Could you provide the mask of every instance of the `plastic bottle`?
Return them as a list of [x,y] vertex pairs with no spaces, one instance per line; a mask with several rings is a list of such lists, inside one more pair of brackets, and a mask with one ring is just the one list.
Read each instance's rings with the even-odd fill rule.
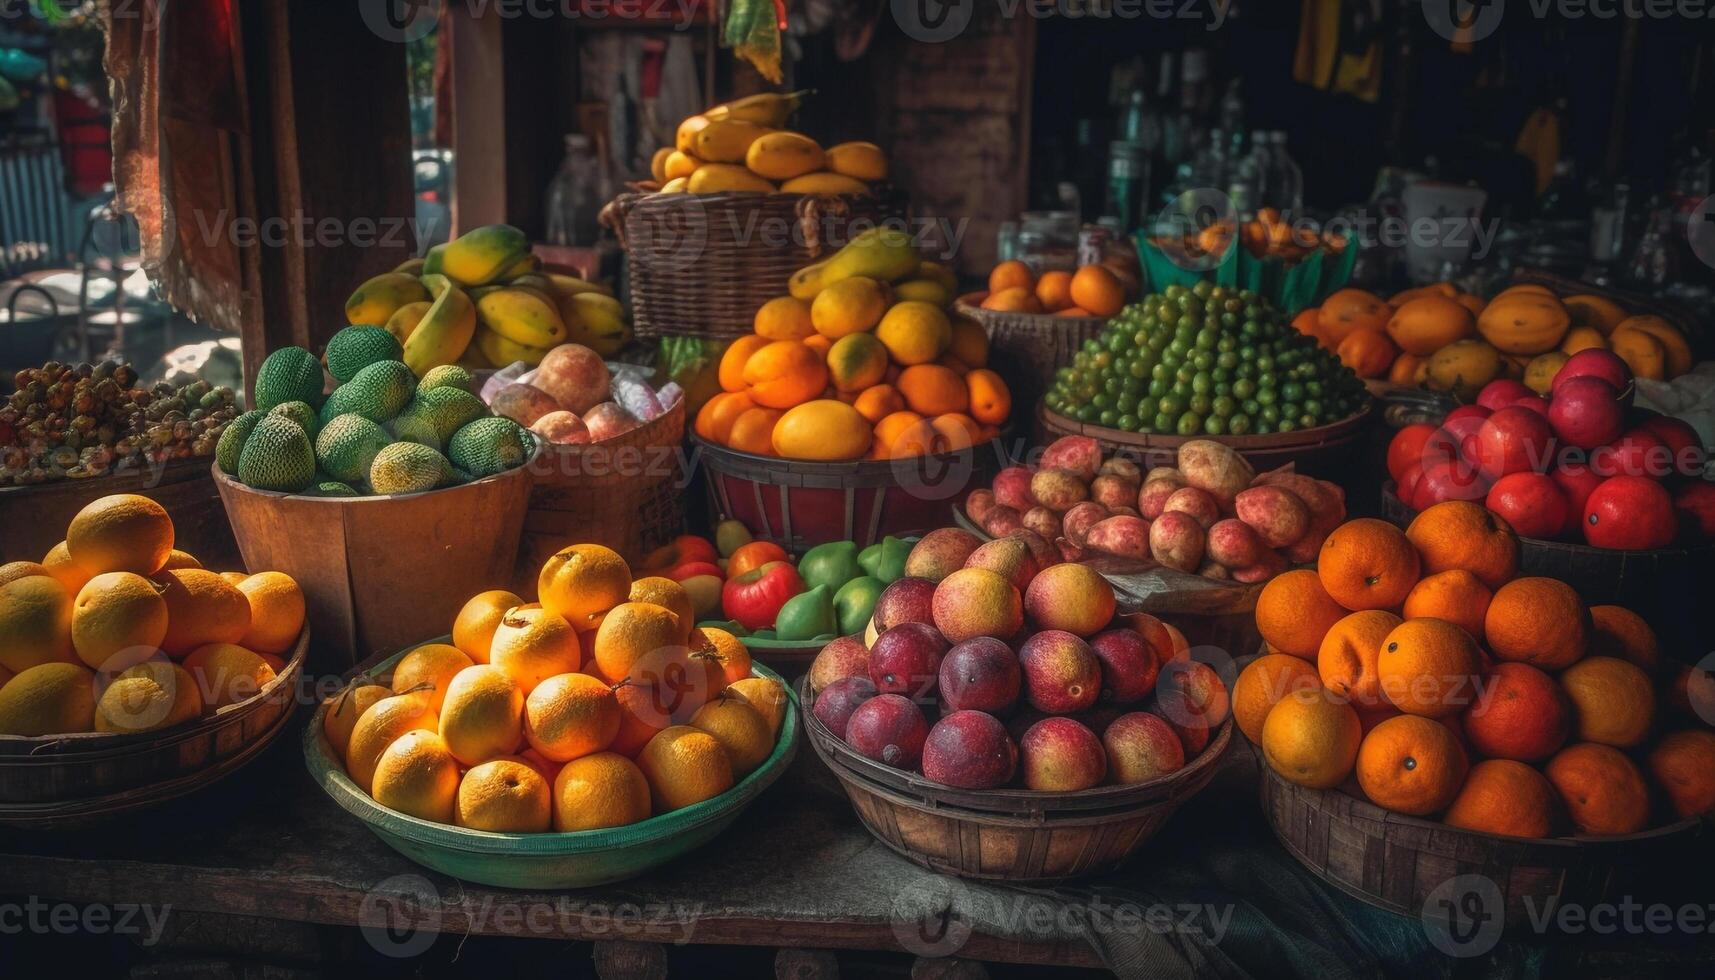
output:
[[580,133],[565,136],[565,158],[547,189],[545,207],[546,240],[548,244],[587,247],[595,245],[600,237],[598,217],[601,206],[601,175],[590,138]]
[[1272,202],[1276,207],[1293,214],[1299,213],[1303,205],[1303,171],[1291,157],[1287,149],[1285,132],[1277,130],[1269,133],[1270,157],[1274,170],[1271,189],[1278,199]]

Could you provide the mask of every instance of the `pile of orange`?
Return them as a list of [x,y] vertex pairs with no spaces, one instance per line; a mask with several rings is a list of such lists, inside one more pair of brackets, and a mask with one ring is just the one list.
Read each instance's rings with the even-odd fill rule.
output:
[[1504,521],[1476,504],[1453,500],[1424,510],[1405,531],[1375,519],[1356,519],[1337,528],[1324,543],[1316,569],[1291,570],[1270,581],[1258,598],[1255,622],[1269,649],[1242,672],[1233,691],[1234,718],[1273,770],[1288,781],[1317,789],[1341,788],[1384,808],[1470,830],[1519,837],[1626,834],[1679,819],[1715,813],[1715,734],[1690,706],[1686,682],[1702,675],[1664,670],[1653,631],[1641,617],[1620,606],[1587,606],[1567,584],[1551,578],[1518,575],[1518,539]]
[[1286,221],[1276,207],[1259,208],[1254,218],[1241,222],[1230,220],[1215,221],[1176,238],[1161,236],[1151,237],[1151,243],[1178,260],[1225,256],[1236,237],[1253,257],[1279,259],[1289,268],[1320,250],[1332,254],[1342,252],[1346,245],[1346,236],[1331,231],[1319,232],[1309,226]]
[[1007,260],[998,264],[990,273],[988,291],[979,303],[982,309],[1003,312],[1042,313],[1072,317],[1112,317],[1123,308],[1128,299],[1126,284],[1106,265],[1083,265],[1073,271],[1049,270],[1037,276],[1027,264],[1018,260]]
[[662,577],[637,578],[620,555],[600,545],[569,546],[548,560],[540,572],[538,603],[501,590],[481,593],[469,600],[452,623],[451,644],[429,643],[406,653],[385,677],[358,679],[326,702],[322,731],[351,779],[383,806],[420,818],[490,832],[580,831],[627,825],[719,796],[773,754],[789,699],[779,681],[753,675],[748,650],[730,632],[695,628],[692,600],[680,584]]
[[115,494],[90,502],[70,521],[66,538],[38,562],[20,561],[0,565],[0,735],[42,736],[81,732],[132,734],[174,727],[255,697],[287,667],[284,658],[299,640],[306,614],[304,597],[294,579],[280,572],[217,572],[205,569],[195,557],[175,547],[175,527],[162,505],[143,495]]
[[849,276],[824,286],[809,301],[789,294],[766,302],[755,314],[752,334],[737,338],[726,349],[717,368],[721,391],[697,413],[693,431],[708,441],[758,455],[826,461],[900,458],[965,449],[994,438],[1011,413],[1011,393],[1000,375],[988,369],[989,343],[984,327],[968,318],[948,313],[956,282],[947,267],[925,261],[910,280],[892,283],[865,276]]

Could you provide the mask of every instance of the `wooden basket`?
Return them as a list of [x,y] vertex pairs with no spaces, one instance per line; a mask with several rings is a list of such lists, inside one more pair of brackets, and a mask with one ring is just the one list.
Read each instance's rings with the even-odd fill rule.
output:
[[395,650],[422,635],[424,622],[450,623],[470,596],[512,582],[531,486],[530,460],[520,467],[460,486],[415,494],[347,498],[303,496],[256,490],[238,482],[213,465],[214,477],[247,568],[279,570],[292,576],[305,594],[311,625],[319,640],[313,670],[339,673],[379,651]]
[[1098,337],[1111,318],[1094,316],[1076,317],[985,310],[979,306],[986,293],[974,292],[959,297],[955,304],[955,311],[980,323],[990,338],[991,365],[1015,386],[1013,403],[1017,405],[1034,404],[1052,386],[1057,369],[1068,365],[1086,341]]
[[632,318],[638,336],[682,335],[725,340],[751,333],[755,313],[766,301],[786,294],[790,275],[844,245],[854,234],[885,220],[900,221],[906,214],[905,202],[897,196],[820,195],[737,193],[701,194],[625,193],[604,208],[602,221],[614,231],[626,253]]
[[1054,412],[1038,404],[1039,425],[1049,440],[1067,435],[1081,435],[1096,438],[1106,455],[1121,454],[1133,459],[1145,472],[1155,466],[1174,466],[1178,448],[1192,439],[1210,439],[1235,449],[1259,474],[1293,462],[1297,470],[1311,476],[1330,477],[1352,472],[1362,464],[1360,438],[1375,414],[1370,406],[1349,417],[1329,425],[1285,433],[1185,437],[1186,436],[1139,433],[1082,423]]
[[1069,793],[1049,793],[1019,789],[965,790],[947,786],[859,755],[812,715],[814,696],[806,678],[799,682],[798,698],[807,737],[819,758],[836,775],[865,828],[890,848],[920,866],[961,877],[1019,882],[1050,882],[1102,873],[1115,869],[1164,825],[1178,807],[1208,785],[1231,739],[1233,721],[1229,716],[1200,754],[1175,773],[1139,784],[1100,787]]
[[1460,896],[1442,894],[1459,887],[1458,876],[1481,876],[1494,883],[1501,907],[1481,910],[1501,916],[1505,927],[1529,927],[1533,917],[1567,905],[1588,907],[1628,900],[1651,901],[1643,885],[1671,861],[1685,862],[1698,852],[1687,845],[1702,834],[1702,822],[1695,818],[1635,834],[1615,837],[1524,839],[1474,832],[1389,811],[1337,790],[1315,790],[1289,783],[1264,764],[1260,797],[1265,815],[1287,851],[1316,876],[1339,889],[1374,906],[1405,915],[1446,921],[1444,899],[1457,903]]
[[667,542],[681,531],[684,521],[682,447],[685,424],[685,401],[682,397],[673,408],[629,431],[596,445],[576,446],[545,444],[528,466],[533,481],[519,549],[513,591],[527,599],[535,598],[539,570],[549,557],[571,543],[597,543],[614,549],[635,566],[652,549]]
[[64,538],[69,522],[85,505],[108,494],[135,493],[152,498],[166,509],[175,527],[175,547],[193,554],[208,567],[221,567],[237,560],[238,551],[209,471],[211,460],[205,457],[171,461],[158,474],[146,467],[136,471],[37,485],[0,488],[0,564],[19,560],[39,561]]
[[949,525],[956,505],[973,485],[987,482],[1007,461],[1000,439],[965,450],[900,459],[823,462],[763,457],[718,446],[692,435],[693,450],[706,468],[711,506],[717,520],[731,518],[742,521],[756,537],[775,542],[794,554],[831,541],[853,540],[862,548],[891,534],[901,536]]
[[1653,314],[1661,317],[1671,324],[1696,348],[1704,347],[1708,332],[1702,321],[1677,304],[1661,301],[1644,294],[1600,286],[1578,279],[1569,278],[1547,270],[1532,268],[1517,268],[1512,275],[1510,285],[1535,284],[1547,287],[1560,297],[1582,294],[1600,296],[1618,304],[1630,315]]
[[216,714],[160,731],[135,734],[85,733],[38,737],[0,735],[0,826],[32,830],[66,830],[101,824],[174,799],[213,784],[253,760],[282,731],[294,711],[311,631],[306,625],[281,672],[253,696]]

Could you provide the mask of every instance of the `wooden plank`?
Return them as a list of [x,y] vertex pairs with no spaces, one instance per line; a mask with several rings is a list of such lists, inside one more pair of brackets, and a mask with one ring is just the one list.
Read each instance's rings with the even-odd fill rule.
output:
[[453,235],[484,224],[505,221],[507,213],[506,92],[501,19],[484,4],[451,4],[444,8],[442,30],[448,31],[452,46],[453,150],[455,163],[451,207]]

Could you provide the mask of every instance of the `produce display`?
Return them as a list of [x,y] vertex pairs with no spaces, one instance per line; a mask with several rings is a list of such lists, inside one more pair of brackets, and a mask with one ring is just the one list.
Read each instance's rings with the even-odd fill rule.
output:
[[141,495],[115,494],[90,502],[68,524],[66,538],[38,562],[21,561],[0,565],[0,735],[41,736],[87,732],[132,734],[172,728],[250,699],[287,667],[283,658],[298,641],[305,621],[305,599],[294,579],[280,572],[216,572],[202,568],[195,557],[173,547],[175,531],[171,518],[157,502]]
[[147,389],[136,387],[139,374],[130,364],[103,360],[100,364],[52,362],[18,371],[13,378],[16,389],[0,409],[0,487],[42,484],[133,471],[152,463],[212,455],[225,427],[237,414],[233,390],[198,380],[178,387],[162,383]]
[[854,141],[824,148],[808,136],[781,128],[810,92],[762,93],[719,105],[684,119],[677,128],[675,146],[658,148],[651,161],[651,175],[660,192],[702,194],[733,192],[870,195],[871,183],[887,179],[888,157],[873,143]]
[[1417,511],[1447,500],[1481,501],[1523,537],[1580,542],[1602,548],[1631,551],[1715,539],[1715,484],[1703,478],[1707,455],[1697,432],[1685,421],[1644,411],[1632,405],[1634,378],[1626,363],[1613,352],[1592,347],[1563,360],[1543,394],[1512,378],[1489,381],[1477,394],[1475,402],[1452,410],[1438,426],[1422,423],[1403,427],[1391,440],[1386,461],[1400,500]]
[[1051,543],[1068,562],[1103,554],[1146,561],[1213,579],[1230,579],[1245,583],[1264,582],[1290,565],[1313,562],[1327,534],[1345,518],[1345,492],[1337,485],[1283,469],[1257,474],[1242,455],[1212,440],[1190,440],[1178,448],[1175,467],[1156,467],[1146,474],[1122,455],[1104,459],[1099,443],[1090,437],[1066,436],[1047,446],[1035,465],[1014,465],[1001,470],[990,487],[973,490],[965,500],[966,515],[997,539],[1025,531]]
[[879,226],[861,233],[829,258],[792,274],[788,295],[768,301],[755,313],[754,333],[736,339],[724,351],[718,369],[721,390],[697,414],[693,428],[702,439],[740,451],[765,456],[824,461],[901,458],[964,449],[994,438],[1011,414],[1011,393],[999,375],[988,368],[988,337],[979,323],[946,313],[957,286],[950,268],[920,259],[906,232]]
[[1475,503],[1450,500],[1423,511],[1404,532],[1380,520],[1360,519],[1341,525],[1324,543],[1316,570],[1289,571],[1266,586],[1257,603],[1256,624],[1270,650],[1247,666],[1233,686],[1233,715],[1271,769],[1289,782],[1321,790],[1339,789],[1393,811],[1483,833],[1535,839],[1566,834],[1621,835],[1715,811],[1715,736],[1684,699],[1684,676],[1665,671],[1654,633],[1641,617],[1621,606],[1587,606],[1567,584],[1547,577],[1517,576],[1519,543],[1512,531]]
[[1037,275],[1021,260],[1009,260],[998,264],[990,273],[987,292],[980,301],[981,308],[1000,312],[1043,313],[1062,316],[1111,317],[1122,309],[1128,297],[1136,292],[1136,276],[1119,257],[1102,264],[1080,266],[1075,271],[1051,270]]
[[1293,326],[1339,356],[1341,362],[1362,377],[1424,387],[1469,398],[1489,382],[1501,378],[1520,380],[1544,395],[1558,368],[1571,356],[1588,349],[1610,350],[1626,363],[1633,376],[1667,381],[1691,370],[1691,347],[1676,327],[1653,314],[1631,315],[1611,300],[1590,293],[1560,297],[1547,287],[1531,284],[1512,286],[1487,301],[1444,282],[1400,292],[1388,301],[1361,289],[1347,288],[1330,295],[1321,307],[1304,310],[1293,321]]
[[1201,754],[1229,712],[1229,692],[1212,667],[1190,659],[1188,646],[1177,630],[1151,615],[1116,613],[1114,592],[1104,579],[1086,566],[1067,562],[1041,566],[1026,541],[1010,537],[985,543],[963,529],[945,528],[931,532],[911,548],[899,577],[879,595],[867,637],[843,636],[824,646],[809,670],[816,720],[864,757],[961,789],[990,789],[1013,785],[1036,791],[1073,792],[1101,785],[1140,783],[1173,773]]
[[1342,252],[1346,246],[1346,237],[1335,232],[1321,232],[1283,220],[1277,208],[1261,207],[1255,217],[1241,222],[1233,219],[1218,220],[1178,236],[1152,235],[1149,243],[1185,264],[1200,261],[1209,256],[1224,256],[1236,238],[1254,258],[1280,258],[1289,268],[1319,251],[1328,254]]
[[565,445],[599,444],[623,434],[670,411],[685,396],[678,383],[668,382],[657,389],[650,385],[640,370],[629,365],[609,366],[598,352],[580,344],[563,344],[550,349],[533,368],[518,362],[500,371],[484,384],[481,394],[493,412],[526,427],[546,443]]
[[1133,432],[1217,436],[1287,432],[1330,424],[1356,414],[1369,400],[1361,381],[1330,353],[1291,328],[1274,308],[1250,290],[1234,291],[1203,280],[1191,287],[1171,286],[1123,309],[1075,355],[1073,364],[1061,368],[1043,401],[1048,409],[1075,420]]
[[[572,341],[608,355],[618,352],[632,336],[625,311],[607,287],[555,272],[543,271],[523,231],[508,225],[486,225],[429,249],[427,255],[364,281],[348,298],[345,311],[348,324],[383,328],[403,350],[387,359],[403,360],[419,378],[441,365],[502,368],[515,362],[536,365],[555,346]],[[374,337],[351,347],[359,359],[382,341]],[[330,360],[335,377],[346,381]]]
[[738,638],[718,629],[694,628],[692,598],[676,581],[656,576],[636,577],[620,555],[598,544],[568,547],[545,562],[539,577],[540,603],[526,603],[510,592],[490,591],[471,597],[451,625],[451,644],[429,643],[411,650],[382,678],[359,678],[326,702],[322,730],[350,778],[379,804],[410,816],[476,830],[513,833],[567,832],[624,826],[722,795],[773,754],[789,699],[779,681],[753,675],[750,656]]

